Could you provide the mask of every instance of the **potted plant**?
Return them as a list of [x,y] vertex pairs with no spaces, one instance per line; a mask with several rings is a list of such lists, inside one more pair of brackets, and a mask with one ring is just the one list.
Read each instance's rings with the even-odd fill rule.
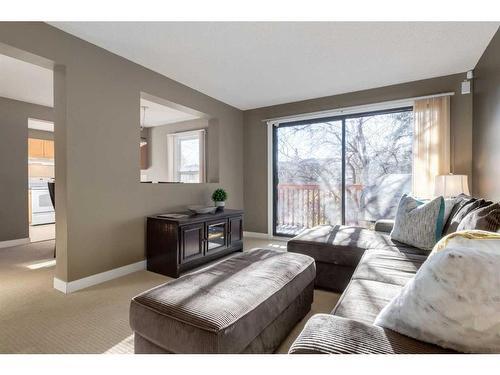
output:
[[217,188],[213,193],[212,196],[212,201],[213,199],[215,205],[219,210],[223,210],[225,205],[225,202],[227,198],[227,194],[225,190],[221,188]]

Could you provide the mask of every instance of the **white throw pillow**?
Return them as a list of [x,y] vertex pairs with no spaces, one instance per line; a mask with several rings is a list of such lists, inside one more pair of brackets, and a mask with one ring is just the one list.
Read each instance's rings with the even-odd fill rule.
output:
[[470,239],[456,235],[447,242],[446,247],[434,252],[421,267],[415,276],[401,291],[380,313],[375,320],[375,324],[395,331],[413,338],[462,352],[479,353],[500,353],[500,238],[478,239]]

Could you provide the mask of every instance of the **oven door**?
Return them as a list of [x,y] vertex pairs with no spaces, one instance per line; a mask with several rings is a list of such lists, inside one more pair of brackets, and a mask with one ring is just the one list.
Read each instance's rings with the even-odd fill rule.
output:
[[40,225],[54,223],[55,221],[55,212],[51,202],[50,195],[48,189],[32,189],[31,193],[32,197],[32,204],[31,225]]
[[35,213],[53,212],[54,210],[48,189],[44,189],[38,190],[34,189],[36,190],[32,190],[32,212]]

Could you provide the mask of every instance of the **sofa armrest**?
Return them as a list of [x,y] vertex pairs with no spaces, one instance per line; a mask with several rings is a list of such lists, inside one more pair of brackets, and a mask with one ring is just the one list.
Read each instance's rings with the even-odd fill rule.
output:
[[376,231],[389,233],[392,231],[394,224],[394,220],[384,219],[382,219],[377,221],[376,220],[374,230]]
[[450,351],[440,347],[413,339],[384,328],[328,314],[317,314],[310,318],[306,325],[289,350],[289,354],[404,354],[417,353],[421,354],[428,353],[449,353]]

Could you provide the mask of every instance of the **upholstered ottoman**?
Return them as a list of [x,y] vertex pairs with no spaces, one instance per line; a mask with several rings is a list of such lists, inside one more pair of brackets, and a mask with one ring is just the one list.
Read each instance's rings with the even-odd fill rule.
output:
[[309,311],[313,298],[313,287],[315,276],[315,261],[309,256],[265,249],[255,249],[237,255],[199,271],[188,274],[134,297],[130,307],[130,324],[134,332],[135,353],[272,353],[280,344],[294,327]]

